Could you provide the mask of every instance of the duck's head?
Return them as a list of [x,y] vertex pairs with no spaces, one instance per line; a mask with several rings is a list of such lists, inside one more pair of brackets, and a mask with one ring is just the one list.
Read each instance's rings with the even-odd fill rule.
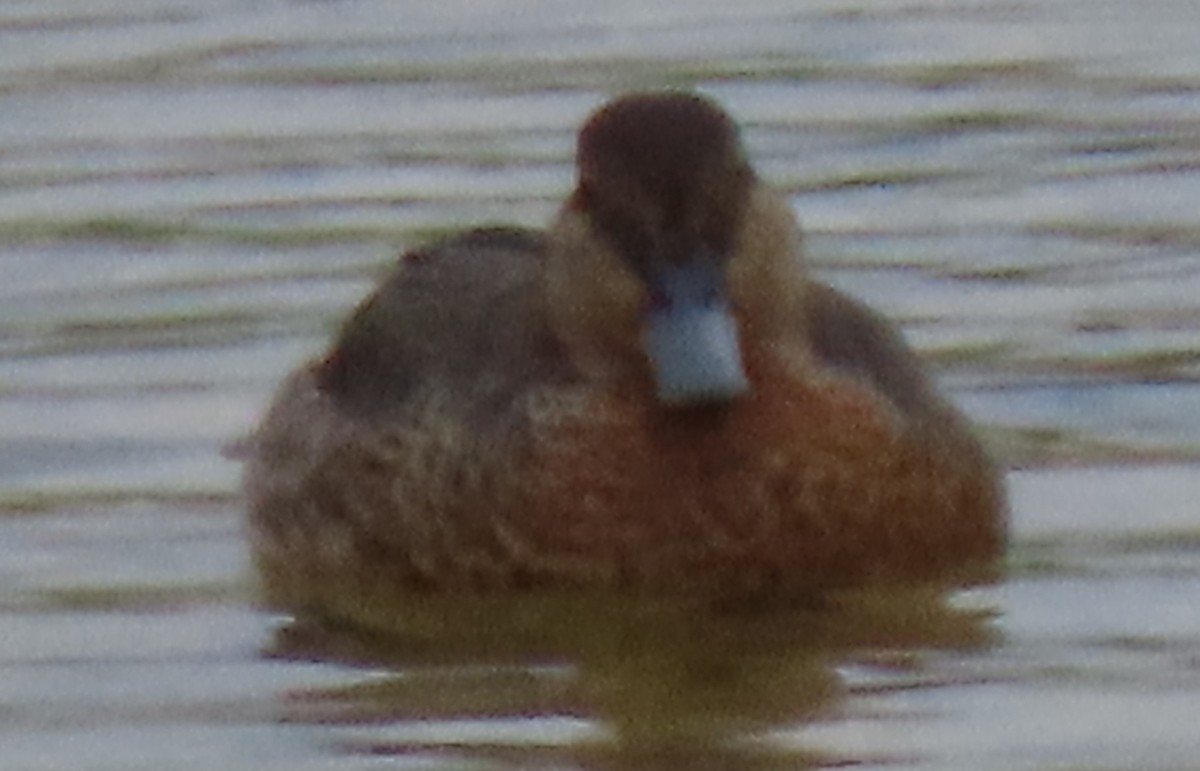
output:
[[799,283],[797,230],[788,208],[761,188],[741,146],[736,125],[714,103],[695,95],[669,92],[624,96],[602,107],[584,124],[577,145],[577,186],[551,232],[556,242],[549,267],[551,312],[561,337],[576,360],[593,374],[625,376],[640,369],[652,379],[658,401],[667,406],[717,404],[735,399],[752,389],[742,354],[746,336],[769,334],[791,310]]

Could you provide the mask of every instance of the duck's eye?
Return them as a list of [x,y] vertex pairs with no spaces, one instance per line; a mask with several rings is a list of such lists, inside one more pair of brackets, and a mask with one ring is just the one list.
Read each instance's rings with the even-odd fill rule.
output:
[[655,288],[648,289],[648,309],[653,312],[669,311],[672,305],[672,301],[669,295],[665,291]]
[[640,219],[615,206],[598,206],[593,203],[588,210],[596,233],[621,255],[635,272],[645,279],[648,263],[652,257],[655,242]]

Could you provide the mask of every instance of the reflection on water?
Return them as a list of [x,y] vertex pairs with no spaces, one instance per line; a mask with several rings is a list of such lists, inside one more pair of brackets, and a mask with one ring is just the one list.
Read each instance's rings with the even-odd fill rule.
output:
[[[369,639],[362,634],[298,621],[277,631],[271,652],[284,659],[340,661],[383,669],[380,675],[350,685],[293,692],[288,703],[287,720],[358,728],[337,743],[342,751],[374,755],[506,760],[524,767],[569,764],[590,768],[795,768],[828,763],[831,758],[806,748],[778,746],[762,739],[768,732],[834,714],[846,694],[838,669],[859,656],[861,665],[915,670],[919,651],[981,651],[994,639],[989,612],[948,607],[941,592],[929,588],[853,593],[827,598],[810,607],[717,612],[668,605],[542,597],[543,608],[529,612],[538,599],[479,601],[465,615],[458,601],[435,601],[420,610],[459,619],[429,635]],[[504,728],[527,726],[506,738]],[[524,620],[516,629],[514,612]]]
[[[1200,372],[1199,58],[1194,0],[783,0],[573,3],[539,0],[501,2],[108,0],[86,4],[47,0],[0,4],[0,715],[0,769],[64,769],[597,768],[793,768],[804,764],[923,769],[1195,768],[1200,697],[1200,571],[1197,376]],[[398,249],[450,228],[493,221],[540,226],[569,186],[572,133],[581,117],[611,91],[685,84],[719,98],[742,123],[757,168],[792,196],[818,273],[896,317],[1013,472],[1015,537],[1006,581],[952,598],[950,609],[912,598],[732,619],[557,611],[578,621],[574,641],[500,646],[446,638],[403,645],[291,624],[253,606],[235,493],[238,469],[220,450],[251,426],[282,374],[313,353]]]

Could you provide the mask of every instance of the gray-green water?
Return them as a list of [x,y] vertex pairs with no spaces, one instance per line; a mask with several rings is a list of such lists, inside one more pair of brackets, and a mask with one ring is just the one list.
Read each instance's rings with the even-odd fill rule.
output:
[[[632,3],[132,0],[0,3],[0,767],[16,769],[602,768],[788,768],[812,764],[931,769],[1200,769],[1200,285],[1200,8],[1189,0],[862,0]],[[793,196],[818,273],[894,315],[1011,467],[1015,538],[1008,580],[954,600],[997,615],[956,633],[879,619],[867,637],[825,631],[819,654],[776,671],[762,650],[734,687],[701,689],[643,651],[605,667],[356,649],[349,640],[313,640],[253,605],[235,495],[238,468],[219,449],[250,428],[280,376],[313,352],[399,249],[448,228],[494,221],[542,224],[571,183],[572,130],[608,93],[658,86],[697,86],[736,114],[761,173]],[[704,699],[721,700],[721,720],[755,727],[721,748],[654,742],[675,720],[702,719]],[[679,692],[629,694],[658,674]]]

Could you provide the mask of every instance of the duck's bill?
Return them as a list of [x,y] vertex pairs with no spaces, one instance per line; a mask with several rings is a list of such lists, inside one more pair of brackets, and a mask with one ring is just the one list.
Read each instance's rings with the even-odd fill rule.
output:
[[729,401],[747,392],[749,387],[740,349],[737,323],[717,277],[703,267],[688,265],[673,268],[671,274],[663,277],[658,289],[663,299],[650,308],[645,323],[645,346],[655,379],[659,401],[670,406],[686,406]]

